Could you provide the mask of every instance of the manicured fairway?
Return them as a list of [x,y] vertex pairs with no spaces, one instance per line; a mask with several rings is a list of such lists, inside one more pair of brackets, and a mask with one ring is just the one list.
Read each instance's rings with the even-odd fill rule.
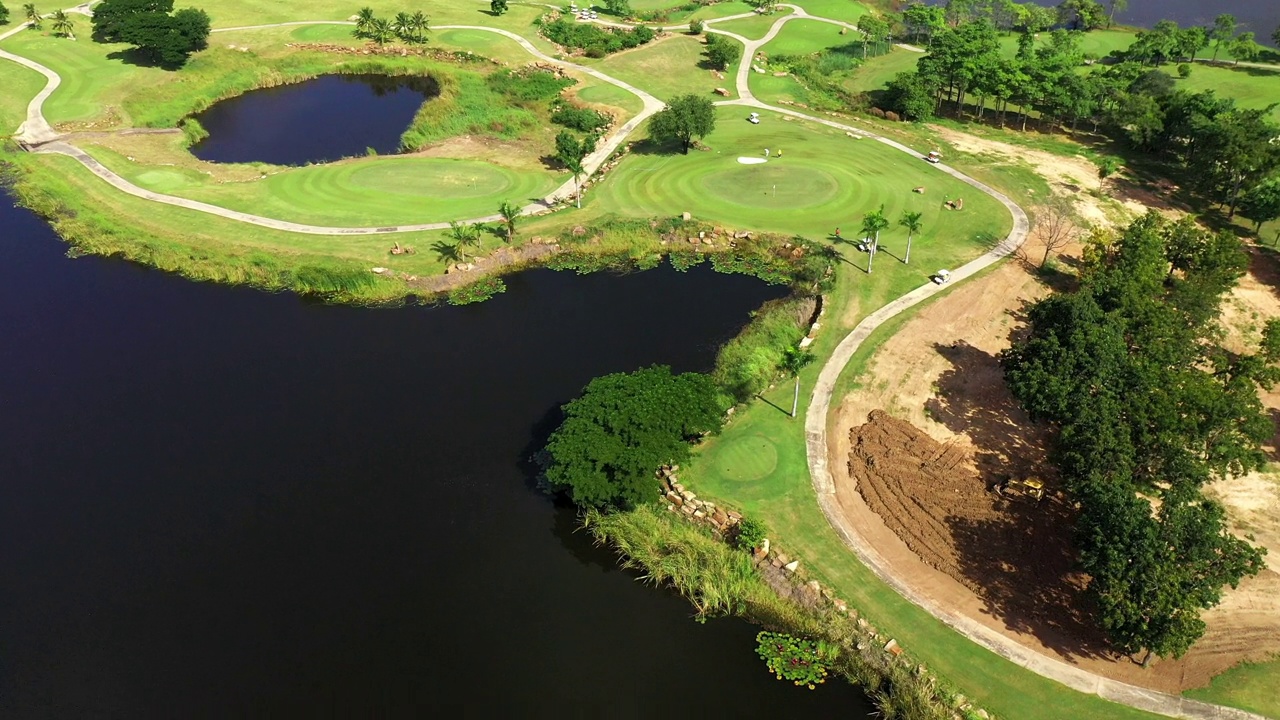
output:
[[810,54],[827,48],[848,45],[857,45],[848,51],[857,56],[861,55],[860,34],[855,31],[849,31],[841,35],[842,27],[834,24],[808,19],[797,19],[787,22],[777,36],[761,49],[769,56]]
[[622,110],[628,113],[637,113],[644,107],[640,99],[633,94],[614,85],[601,81],[588,78],[581,83],[576,89],[576,97],[583,102],[608,106]]
[[[663,101],[687,93],[710,94],[716,87],[725,87],[736,98],[732,79],[737,63],[731,65],[725,74],[725,79],[719,79],[709,69],[702,67],[704,46],[695,36],[677,35],[646,46],[621,53],[594,64],[601,71],[649,92]],[[740,47],[735,40],[734,45]]]
[[25,121],[27,107],[30,99],[45,86],[45,78],[37,72],[12,63],[4,63],[12,68],[0,76],[0,84],[4,89],[0,94],[0,135],[7,135]]
[[[44,114],[50,123],[89,120],[103,116],[107,107],[119,110],[117,99],[133,85],[165,81],[170,74],[162,70],[126,64],[123,60],[108,56],[128,46],[99,44],[88,40],[87,19],[76,16],[86,37],[74,41],[52,36],[46,31],[24,31],[3,42],[3,49],[32,59],[56,71],[63,78],[59,89],[44,103]],[[0,86],[5,94],[11,94],[9,78],[19,71],[30,72],[13,63],[3,61],[0,65]]]
[[899,73],[913,71],[924,54],[897,48],[886,54],[870,58],[856,70],[853,76],[846,82],[845,87],[854,92],[869,92],[881,89]]
[[716,23],[712,28],[735,33],[748,39],[759,39],[764,37],[779,18],[791,13],[790,8],[780,7],[772,14],[745,18]]
[[864,4],[852,0],[794,0],[790,3],[804,8],[809,14],[855,24],[858,18],[870,11]]
[[692,11],[676,9],[686,3],[676,0],[635,0],[629,4],[636,13],[645,13],[657,10],[668,10],[666,24],[671,25],[688,22],[694,19],[710,19],[752,12],[752,8],[744,2],[739,1],[729,2],[719,2],[714,4],[701,6]]
[[[1195,92],[1212,90],[1220,96],[1233,98],[1238,106],[1246,108],[1262,108],[1280,103],[1280,67],[1275,70],[1196,63],[1189,78],[1180,80],[1170,67],[1165,70],[1175,75],[1177,88]],[[1280,122],[1280,105],[1272,109],[1272,118]]]
[[[643,217],[673,215],[687,210],[701,218],[734,226],[824,237],[840,225],[846,238],[855,235],[862,213],[883,206],[894,223],[904,209],[924,212],[925,233],[917,239],[917,248],[935,241],[968,242],[981,233],[993,234],[1009,224],[1008,213],[986,196],[941,173],[923,161],[872,140],[853,139],[836,130],[801,121],[785,122],[780,115],[762,111],[760,126],[745,122],[747,109],[733,106],[718,108],[718,129],[703,142],[712,149],[681,155],[678,150],[630,156],[587,196],[590,204],[604,211]],[[942,209],[943,198],[963,196],[967,209],[958,213]],[[759,165],[741,165],[739,157],[763,158],[766,147],[771,150],[771,160]],[[900,253],[897,241],[886,240],[886,246]],[[915,186],[927,186],[925,195],[911,192]]]
[[1276,692],[1280,684],[1280,659],[1264,663],[1251,663],[1240,665],[1214,678],[1208,687],[1187,691],[1184,695],[1209,702],[1221,703],[1254,711],[1268,717],[1280,718],[1280,695]]
[[202,173],[190,169],[140,167],[104,148],[93,148],[94,155],[117,172],[145,188],[273,218],[311,224],[344,226],[364,226],[438,222],[493,214],[503,199],[523,204],[546,195],[563,180],[547,172],[519,171],[488,162],[442,158],[392,157],[365,159],[287,170],[256,181],[213,184]]

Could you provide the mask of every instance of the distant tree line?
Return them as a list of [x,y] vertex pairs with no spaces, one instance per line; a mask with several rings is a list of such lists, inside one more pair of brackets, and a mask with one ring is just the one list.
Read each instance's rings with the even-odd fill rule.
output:
[[1258,395],[1259,388],[1270,388],[1280,377],[1280,319],[1270,319],[1255,353],[1233,353],[1220,346],[1217,319],[1223,297],[1245,271],[1248,260],[1234,236],[1204,232],[1190,216],[1173,223],[1154,211],[1135,221],[1117,237],[1096,232],[1086,249],[1079,290],[1046,297],[1029,308],[1029,334],[1000,357],[1010,388],[1033,417],[1052,422],[1058,429],[1053,454],[1071,499],[1080,508],[1074,536],[1082,569],[1090,575],[1088,592],[1097,605],[1097,621],[1116,647],[1128,653],[1145,652],[1144,664],[1154,656],[1180,657],[1205,631],[1200,612],[1217,604],[1223,588],[1261,570],[1263,551],[1229,533],[1223,508],[1201,491],[1212,480],[1258,469],[1266,459],[1260,447],[1275,432]]
[[[1051,128],[1067,123],[1074,132],[1081,120],[1108,132],[1140,151],[1166,157],[1195,172],[1188,175],[1189,185],[1233,216],[1246,198],[1280,169],[1280,145],[1272,141],[1280,132],[1268,109],[1245,109],[1211,91],[1193,93],[1175,89],[1174,77],[1160,68],[1165,62],[1192,57],[1211,42],[1225,42],[1234,53],[1239,42],[1253,43],[1251,37],[1232,36],[1198,28],[1181,29],[1168,20],[1139,35],[1131,49],[1119,55],[1118,62],[1082,71],[1081,33],[1057,29],[1039,44],[1029,31],[1019,34],[1017,53],[1012,59],[1001,54],[997,29],[985,18],[952,28],[944,26],[932,36],[930,50],[919,62],[916,71],[898,74],[886,87],[885,105],[909,119],[929,119],[949,104],[960,114],[970,113],[980,120],[990,111],[1003,127],[1011,107],[1016,109],[1015,121],[1024,131],[1032,112],[1038,112],[1042,126]],[[1250,219],[1266,221],[1255,214],[1268,208],[1266,203],[1252,202]],[[1234,29],[1234,19],[1224,15],[1221,25]]]

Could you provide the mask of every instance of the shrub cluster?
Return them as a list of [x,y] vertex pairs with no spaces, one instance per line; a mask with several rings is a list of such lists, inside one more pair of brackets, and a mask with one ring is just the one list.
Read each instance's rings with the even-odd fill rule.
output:
[[578,107],[569,105],[564,105],[555,109],[551,116],[551,122],[589,134],[594,133],[608,126],[610,118],[602,113],[589,108]]
[[595,24],[578,22],[570,16],[560,16],[554,20],[541,23],[542,33],[551,41],[568,48],[584,51],[588,57],[599,58],[627,49],[631,49],[650,42],[656,34],[653,30],[643,26],[637,26],[629,30],[617,28],[603,28]]
[[802,308],[810,306],[811,300],[794,296],[768,302],[755,312],[750,322],[740,333],[721,348],[712,375],[717,384],[739,402],[746,401],[764,390],[775,380],[787,349],[792,347],[804,336],[806,329],[800,317]]
[[535,69],[524,69],[513,71],[509,69],[502,69],[489,75],[485,80],[489,88],[514,100],[532,102],[549,100],[558,96],[563,89],[574,84],[573,80],[561,77],[548,71]]
[[446,298],[450,305],[466,305],[485,301],[498,294],[505,292],[507,288],[501,278],[488,276],[469,284],[451,291]]

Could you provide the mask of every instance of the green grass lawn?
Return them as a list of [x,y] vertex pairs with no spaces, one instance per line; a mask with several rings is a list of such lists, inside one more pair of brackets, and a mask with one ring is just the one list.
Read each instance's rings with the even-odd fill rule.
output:
[[[1191,76],[1185,79],[1177,79],[1176,86],[1193,92],[1212,90],[1221,96],[1234,98],[1238,106],[1248,108],[1262,108],[1280,103],[1280,68],[1273,70],[1201,63],[1192,66]],[[1272,117],[1280,122],[1280,106],[1272,109]],[[1163,69],[1178,78],[1172,65]]]
[[796,102],[807,104],[809,96],[808,89],[792,76],[776,77],[769,73],[764,74],[752,72],[748,78],[749,85],[754,96],[758,99],[767,103],[778,104],[782,101]]
[[795,19],[787,22],[777,36],[761,49],[769,58],[778,55],[795,55],[810,54],[827,48],[859,43],[859,34],[853,31],[840,35],[841,27],[830,23],[807,19]]
[[649,92],[663,101],[688,93],[710,95],[715,88],[723,87],[731,91],[730,97],[737,97],[732,79],[737,66],[732,64],[725,73],[725,79],[718,79],[711,70],[702,66],[704,45],[695,36],[675,35],[652,44],[614,55],[599,61],[589,61],[595,68],[618,79],[623,80]]
[[715,29],[731,32],[751,40],[763,38],[777,20],[792,12],[788,8],[781,7],[770,15],[759,15],[749,18],[744,18],[717,23],[711,26]]
[[643,108],[643,102],[635,95],[614,85],[585,75],[573,90],[582,102],[607,106],[617,109],[629,115],[640,112]]
[[1248,663],[1237,666],[1215,677],[1209,686],[1185,692],[1186,696],[1205,701],[1230,705],[1252,711],[1273,718],[1280,718],[1280,694],[1276,693],[1280,685],[1280,659],[1262,663]]
[[[159,69],[135,66],[111,55],[127,47],[123,45],[105,45],[92,42],[87,35],[76,40],[54,37],[47,30],[23,32],[3,42],[4,49],[34,60],[52,69],[62,77],[61,85],[44,104],[45,117],[53,124],[71,121],[84,121],[102,117],[109,112],[123,113],[119,98],[136,85],[170,81],[171,74]],[[10,79],[16,72],[30,72],[13,63],[0,61],[0,86],[5,87],[5,94],[10,94]]]
[[866,5],[855,0],[791,0],[791,4],[797,5],[806,10],[809,14],[856,24],[858,18],[870,11]]
[[870,92],[883,89],[888,82],[899,73],[913,71],[923,54],[897,48],[890,52],[880,56],[870,58],[854,72],[853,76],[845,83],[845,87],[854,92]]
[[693,10],[686,10],[678,9],[686,3],[676,0],[635,0],[629,4],[636,13],[644,13],[652,11],[667,10],[666,19],[659,22],[664,25],[672,25],[686,23],[696,19],[706,20],[751,12],[752,8],[744,2],[737,0],[730,2],[719,2],[714,4],[700,6]]
[[0,94],[0,136],[8,135],[26,120],[26,113],[30,98],[34,97],[46,84],[44,76],[33,70],[11,63],[2,63],[10,67],[0,77],[5,89]]
[[[918,248],[994,235],[1007,224],[1007,214],[996,202],[906,154],[873,141],[849,139],[840,131],[810,123],[785,121],[775,113],[763,112],[760,126],[746,122],[747,109],[730,106],[717,109],[717,129],[702,142],[711,149],[683,155],[677,150],[651,153],[643,150],[632,154],[587,196],[587,202],[600,211],[642,217],[674,215],[687,210],[699,218],[732,226],[823,237],[842,225],[846,236],[854,232],[862,213],[882,206],[893,220],[906,208],[925,213],[925,232],[915,240]],[[943,196],[964,196],[967,210],[957,215],[940,209]],[[771,148],[773,157],[765,164],[741,164],[738,157],[763,158],[765,148]],[[937,269],[913,266],[912,275],[922,281],[926,272]],[[913,186],[929,186],[926,195],[912,193]]]
[[[791,556],[800,558],[807,571],[849,601],[877,627],[983,707],[1004,718],[1057,720],[1061,718],[1151,718],[1155,716],[1079,693],[1023,669],[973,644],[882,584],[865,566],[853,559],[823,517],[814,497],[805,460],[803,418],[792,419],[779,408],[790,409],[792,384],[784,380],[763,396],[769,403],[757,402],[737,414],[723,434],[701,445],[694,459],[681,471],[682,480],[698,494],[731,505],[766,523],[773,537]],[[870,310],[920,283],[905,267],[884,261],[869,278],[846,265],[827,315],[826,327],[813,347],[821,359],[826,357],[848,328],[835,320],[855,297],[860,307]],[[952,266],[983,251],[976,244],[934,244],[923,264]],[[899,318],[873,334],[852,362],[846,375],[855,377],[879,343],[891,336],[906,318]],[[772,446],[774,461],[744,461],[742,454],[765,440]],[[802,373],[802,412],[821,364],[816,363]]]
[[289,169],[256,181],[217,183],[195,169],[138,166],[106,148],[89,146],[94,156],[116,172],[145,188],[273,218],[309,224],[344,226],[366,226],[438,222],[492,214],[500,200],[511,200],[523,204],[545,196],[565,179],[536,168],[512,168],[485,161],[441,158],[403,157],[364,158],[338,163]]

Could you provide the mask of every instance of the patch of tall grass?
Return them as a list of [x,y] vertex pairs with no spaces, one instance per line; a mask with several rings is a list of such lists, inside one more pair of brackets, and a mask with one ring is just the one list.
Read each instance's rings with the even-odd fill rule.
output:
[[768,302],[755,312],[747,326],[735,337],[723,346],[718,354],[712,376],[721,387],[738,401],[743,402],[763,391],[776,379],[786,351],[800,341],[807,331],[804,307],[812,308],[812,298],[792,296]]
[[438,96],[422,105],[408,129],[401,137],[401,149],[413,151],[433,142],[464,134],[491,136],[506,139],[515,139],[528,130],[538,127],[541,121],[538,114],[526,108],[514,106],[504,95],[490,86],[483,75],[470,72],[454,71],[449,73],[437,72],[435,76],[440,91]]
[[681,515],[644,504],[633,511],[605,514],[590,510],[583,517],[583,525],[598,543],[611,545],[620,553],[623,566],[637,570],[645,581],[674,589],[690,600],[700,618],[735,614],[772,630],[820,640],[835,650],[832,668],[850,682],[861,687],[879,708],[881,717],[897,720],[950,720],[956,717],[977,717],[972,707],[961,708],[962,701],[944,682],[917,666],[907,655],[895,656],[883,650],[883,639],[872,636],[871,631],[828,604],[807,608],[778,594],[752,564],[748,555],[721,542],[702,526],[685,521]]

